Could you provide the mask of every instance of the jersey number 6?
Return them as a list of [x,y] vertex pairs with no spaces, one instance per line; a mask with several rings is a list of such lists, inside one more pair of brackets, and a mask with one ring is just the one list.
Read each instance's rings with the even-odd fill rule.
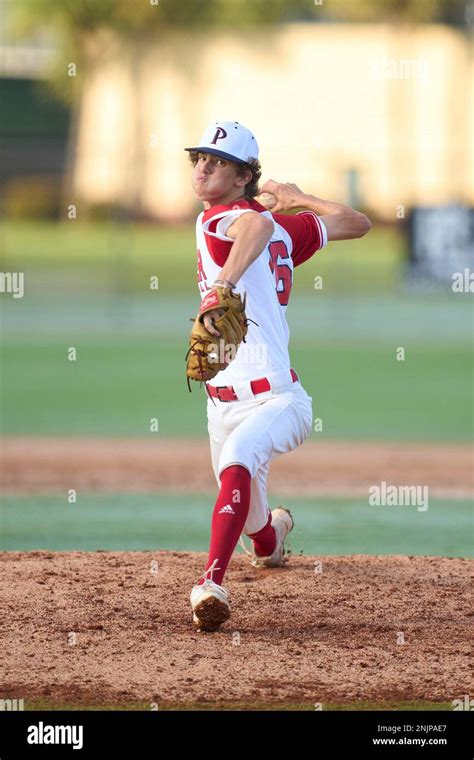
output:
[[289,264],[278,262],[278,258],[283,259],[289,259],[289,254],[286,246],[283,241],[276,241],[269,244],[270,259],[269,264],[271,270],[275,277],[277,294],[280,305],[286,306],[288,304],[292,283],[292,270]]

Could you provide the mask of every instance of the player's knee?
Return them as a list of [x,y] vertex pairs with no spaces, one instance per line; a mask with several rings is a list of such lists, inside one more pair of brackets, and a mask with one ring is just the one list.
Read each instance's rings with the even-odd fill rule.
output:
[[231,461],[221,460],[219,464],[219,476],[221,480],[223,473],[231,467],[235,467],[236,466],[241,467],[250,474],[250,477],[252,477],[251,467],[250,467],[249,463],[240,461],[234,459]]
[[219,472],[222,476],[222,472],[230,466],[235,465],[240,465],[246,468],[253,477],[252,472],[251,459],[248,455],[246,456],[244,451],[238,446],[229,441],[229,442],[224,445],[219,458]]

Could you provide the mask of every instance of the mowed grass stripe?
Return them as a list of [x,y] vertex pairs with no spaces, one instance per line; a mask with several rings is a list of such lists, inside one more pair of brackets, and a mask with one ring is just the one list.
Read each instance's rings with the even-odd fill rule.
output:
[[[18,341],[4,337],[0,357],[2,373],[0,427],[3,434],[94,435],[150,435],[150,419],[158,418],[159,432],[154,435],[207,437],[205,390],[194,382],[192,394],[187,389],[185,374],[185,357],[187,342],[152,336],[119,336],[99,338],[72,336]],[[423,441],[465,441],[471,439],[473,426],[472,357],[466,349],[447,346],[407,344],[405,361],[396,361],[396,344],[374,345],[369,343],[333,344],[315,341],[309,342],[293,341],[292,362],[313,400],[314,416],[323,420],[323,431],[313,434],[321,438]],[[68,361],[68,349],[76,348],[76,361]]]
[[[145,494],[78,493],[76,504],[68,503],[67,496],[11,496],[3,498],[1,508],[1,530],[0,548],[5,551],[23,551],[42,550],[63,551],[84,550],[138,551],[149,550],[207,551],[211,517],[216,494],[165,493]],[[282,503],[290,507],[295,518],[295,526],[287,545],[295,557],[301,554],[313,556],[362,554],[373,555],[401,554],[401,555],[472,557],[472,504],[467,499],[429,499],[427,511],[421,511],[415,506],[370,506],[365,498],[293,498]],[[273,507],[281,502],[277,497],[269,501]]]

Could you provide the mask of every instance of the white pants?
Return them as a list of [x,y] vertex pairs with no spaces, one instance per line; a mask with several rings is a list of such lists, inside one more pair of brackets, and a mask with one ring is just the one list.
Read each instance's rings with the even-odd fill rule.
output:
[[269,464],[280,455],[293,450],[303,443],[312,429],[312,399],[306,392],[299,382],[294,382],[286,389],[277,393],[268,391],[244,400],[225,402],[208,398],[207,403],[208,429],[210,440],[212,464],[217,483],[220,488],[220,473],[231,464],[240,464],[247,468],[252,478],[250,508],[243,532],[247,535],[257,532],[267,524],[269,511],[266,489]]

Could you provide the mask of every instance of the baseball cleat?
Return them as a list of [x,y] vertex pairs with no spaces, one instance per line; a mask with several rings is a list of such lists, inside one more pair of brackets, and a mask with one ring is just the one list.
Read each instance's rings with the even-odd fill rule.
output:
[[244,550],[251,556],[251,564],[256,567],[268,567],[268,568],[284,566],[288,560],[285,554],[285,548],[284,543],[288,535],[294,527],[294,521],[290,512],[287,508],[279,507],[271,511],[271,522],[276,534],[276,545],[273,553],[266,557],[257,555],[253,544],[250,552],[243,546]]
[[200,631],[216,631],[230,616],[229,592],[223,587],[210,580],[205,580],[203,584],[193,586],[190,596],[190,600],[193,613],[193,623],[196,629]]

